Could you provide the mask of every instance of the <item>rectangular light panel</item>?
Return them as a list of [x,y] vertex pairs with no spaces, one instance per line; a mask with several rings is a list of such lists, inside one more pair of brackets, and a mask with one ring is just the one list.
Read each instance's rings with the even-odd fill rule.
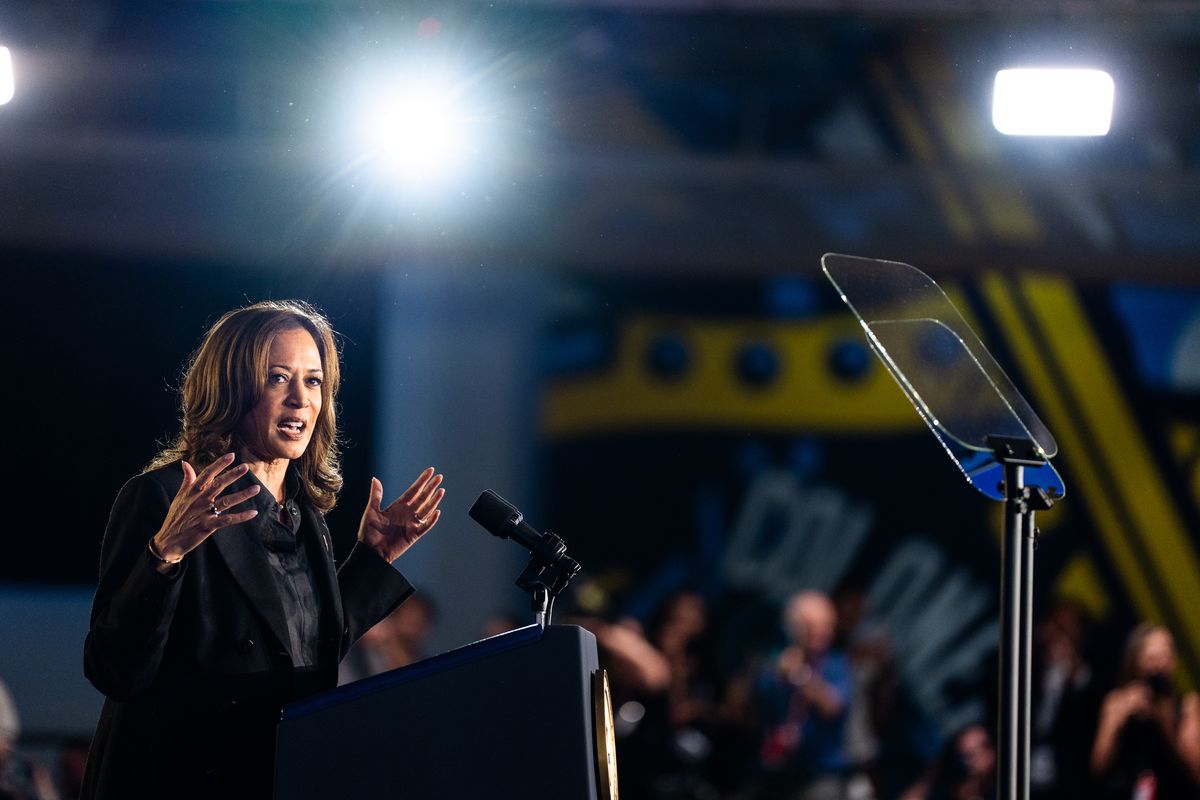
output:
[[1101,136],[1108,133],[1111,123],[1115,85],[1110,75],[1102,70],[1054,68],[1001,69],[996,75],[994,87],[993,126],[1003,134],[1017,136]]
[[11,55],[8,47],[0,46],[0,105],[8,103],[13,97],[15,88],[13,74]]

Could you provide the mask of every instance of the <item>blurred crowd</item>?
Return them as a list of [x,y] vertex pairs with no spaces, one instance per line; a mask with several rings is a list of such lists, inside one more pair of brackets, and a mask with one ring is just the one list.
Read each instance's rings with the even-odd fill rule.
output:
[[[738,632],[762,640],[730,657],[728,643],[703,596],[690,590],[673,593],[645,618],[581,613],[561,618],[593,631],[612,686],[621,795],[628,800],[969,800],[996,796],[995,697],[981,706],[992,710],[953,731],[940,731],[913,706],[899,680],[889,632],[872,617],[863,592],[850,589],[829,597],[817,591],[800,591],[783,603],[773,637],[756,630]],[[1089,648],[1091,626],[1086,612],[1070,602],[1057,602],[1044,613],[1036,626],[1031,725],[1031,786],[1034,799],[1163,800],[1200,798],[1200,698],[1178,688],[1173,635],[1163,626],[1141,624],[1129,633],[1119,664]],[[0,682],[0,800],[51,800],[76,797],[88,742],[62,742],[51,768],[19,748],[20,723],[15,702]],[[418,594],[365,635],[342,665],[343,684],[425,659],[437,617],[435,606]],[[494,635],[522,624],[502,615],[488,622],[484,635]],[[980,685],[995,685],[994,676],[981,676]]]
[[0,681],[0,800],[55,800],[59,797],[58,788],[50,772],[41,761],[18,748],[21,731],[20,717],[15,703],[5,684]]
[[[733,663],[715,651],[722,637],[701,594],[685,591],[669,596],[647,624],[631,618],[578,620],[595,633],[612,681],[622,796],[636,800],[874,800],[967,800],[996,797],[995,694],[982,689],[984,714],[952,731],[942,731],[913,707],[898,678],[890,633],[871,616],[862,591],[846,590],[831,598],[817,591],[801,591],[783,603],[777,639],[749,648]],[[1089,644],[1091,625],[1083,608],[1064,600],[1053,605],[1037,624],[1032,686],[1030,779],[1033,798],[1151,800],[1200,799],[1200,699],[1178,688],[1173,637],[1165,627],[1142,624],[1129,633],[1118,668],[1096,667]],[[997,686],[995,674],[981,675],[980,686]]]

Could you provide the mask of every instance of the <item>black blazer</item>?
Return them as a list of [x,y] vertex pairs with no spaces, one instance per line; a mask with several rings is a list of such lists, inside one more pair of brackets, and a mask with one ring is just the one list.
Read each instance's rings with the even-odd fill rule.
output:
[[294,699],[337,684],[337,665],[352,643],[414,591],[408,581],[374,552],[359,544],[336,571],[328,529],[321,515],[303,502],[300,536],[319,536],[322,546],[311,546],[309,562],[321,606],[319,664],[317,672],[295,673],[287,648],[287,627],[267,553],[251,525],[239,525],[219,530],[185,558],[179,573],[168,579],[155,571],[146,556],[148,542],[160,526],[182,481],[182,468],[176,464],[139,475],[122,487],[113,508],[103,542],[100,575],[84,652],[85,675],[106,697],[88,760],[82,798],[269,797],[274,764],[274,736],[281,706]]

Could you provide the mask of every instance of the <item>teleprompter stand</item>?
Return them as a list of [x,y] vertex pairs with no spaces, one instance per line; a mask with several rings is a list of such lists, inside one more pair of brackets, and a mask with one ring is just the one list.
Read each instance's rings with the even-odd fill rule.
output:
[[1058,451],[1054,439],[943,292],[926,274],[907,264],[826,253],[822,260],[823,270],[860,322],[870,345],[968,482],[984,495],[1005,504],[1001,565],[999,668],[998,793],[999,800],[1029,800],[1030,706],[1034,557],[1037,534],[1034,512],[1047,509],[1065,493],[1063,482],[1048,460]]
[[998,755],[998,789],[1000,798],[1027,798],[1029,793],[1032,632],[1034,557],[1038,532],[1034,517],[1036,511],[1049,509],[1054,502],[1042,487],[1025,485],[1025,468],[1041,466],[1045,461],[1030,440],[990,435],[988,440],[996,459],[1004,468],[1005,513],[1001,553],[1001,617]]

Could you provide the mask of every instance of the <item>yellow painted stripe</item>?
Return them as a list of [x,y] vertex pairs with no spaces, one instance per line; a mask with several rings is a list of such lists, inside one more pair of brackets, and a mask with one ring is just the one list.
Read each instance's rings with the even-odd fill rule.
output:
[[[962,98],[969,88],[959,85],[964,72],[950,66],[944,51],[936,40],[919,40],[911,43],[904,51],[905,62],[913,73],[929,112],[930,120],[949,149],[949,155],[960,165],[984,164],[997,161],[997,149],[993,144],[994,138],[976,104],[964,102]],[[1042,240],[1045,232],[1033,206],[1026,200],[1023,190],[1015,181],[1002,178],[969,180],[968,188],[990,233],[1002,241],[1023,245],[1036,244]]]
[[1200,429],[1193,423],[1174,421],[1168,427],[1169,442],[1173,453],[1179,462],[1186,463],[1190,458],[1196,447]]
[[[736,320],[648,315],[633,318],[622,326],[612,366],[596,374],[555,379],[543,395],[540,417],[542,433],[557,438],[615,430],[698,427],[740,430],[782,430],[860,435],[920,430],[923,423],[884,367],[872,356],[868,371],[860,380],[848,381],[834,375],[827,364],[833,344],[849,339],[865,344],[863,331],[850,313],[799,321]],[[690,356],[689,370],[677,380],[663,380],[646,367],[646,355],[656,336],[668,333],[684,340]],[[767,387],[748,386],[736,373],[737,356],[746,343],[768,343],[778,356],[778,378]],[[943,289],[949,302],[960,310],[968,327],[979,330],[960,288],[951,284]],[[921,307],[905,305],[904,313],[921,313]]]
[[1181,629],[1172,632],[1187,644],[1194,657],[1200,657],[1200,563],[1179,513],[1164,485],[1160,471],[1138,429],[1136,421],[1071,286],[1061,279],[1028,275],[1021,280],[1021,288],[1032,311],[1048,334],[1047,340],[1078,402],[1088,429],[1094,432],[1093,442],[1113,476],[1133,520],[1134,529],[1124,533],[1141,541],[1150,559],[1151,579],[1163,583]]
[[1033,208],[1025,199],[1023,190],[1013,182],[996,180],[979,179],[972,182],[972,190],[978,202],[991,233],[999,239],[1011,244],[1031,245],[1040,243],[1044,237],[1044,232]]
[[1106,618],[1111,608],[1111,602],[1100,578],[1093,560],[1088,555],[1080,553],[1074,556],[1061,571],[1056,581],[1055,590],[1057,596],[1073,600],[1081,605],[1096,619]]
[[930,184],[948,227],[958,240],[973,241],[976,237],[976,225],[969,209],[963,201],[946,171],[939,166],[936,149],[925,129],[916,110],[903,96],[896,84],[895,77],[884,61],[877,59],[870,62],[869,71],[882,89],[889,105],[893,119],[918,163],[927,168]]
[[1040,352],[1019,313],[1008,282],[996,273],[984,275],[982,285],[983,293],[1035,396],[1034,405],[1059,443],[1060,452],[1067,454],[1071,468],[1072,485],[1068,486],[1068,501],[1077,496],[1087,506],[1105,547],[1139,614],[1149,620],[1160,622],[1165,618],[1129,543],[1129,534],[1119,523],[1113,501],[1088,453],[1088,436],[1063,401],[1061,392],[1045,365],[1046,354]]
[[[855,434],[921,430],[923,424],[887,371],[871,356],[869,371],[858,381],[844,381],[832,374],[827,365],[831,345],[845,338],[863,342],[862,330],[849,314],[816,321],[773,323],[645,316],[633,319],[621,329],[613,366],[601,374],[558,379],[544,393],[541,418],[543,432],[554,438],[622,429],[700,427],[708,428],[798,430]],[[666,332],[683,339],[690,353],[687,373],[674,381],[654,376],[646,366],[646,354],[655,337]],[[765,387],[747,386],[735,372],[739,349],[751,342],[767,342],[777,353],[779,369],[776,381]]]
[[1200,462],[1194,456],[1198,438],[1200,438],[1200,428],[1193,424],[1181,422],[1175,422],[1170,426],[1169,433],[1170,444],[1180,469],[1187,470],[1187,481],[1193,504],[1200,510]]

